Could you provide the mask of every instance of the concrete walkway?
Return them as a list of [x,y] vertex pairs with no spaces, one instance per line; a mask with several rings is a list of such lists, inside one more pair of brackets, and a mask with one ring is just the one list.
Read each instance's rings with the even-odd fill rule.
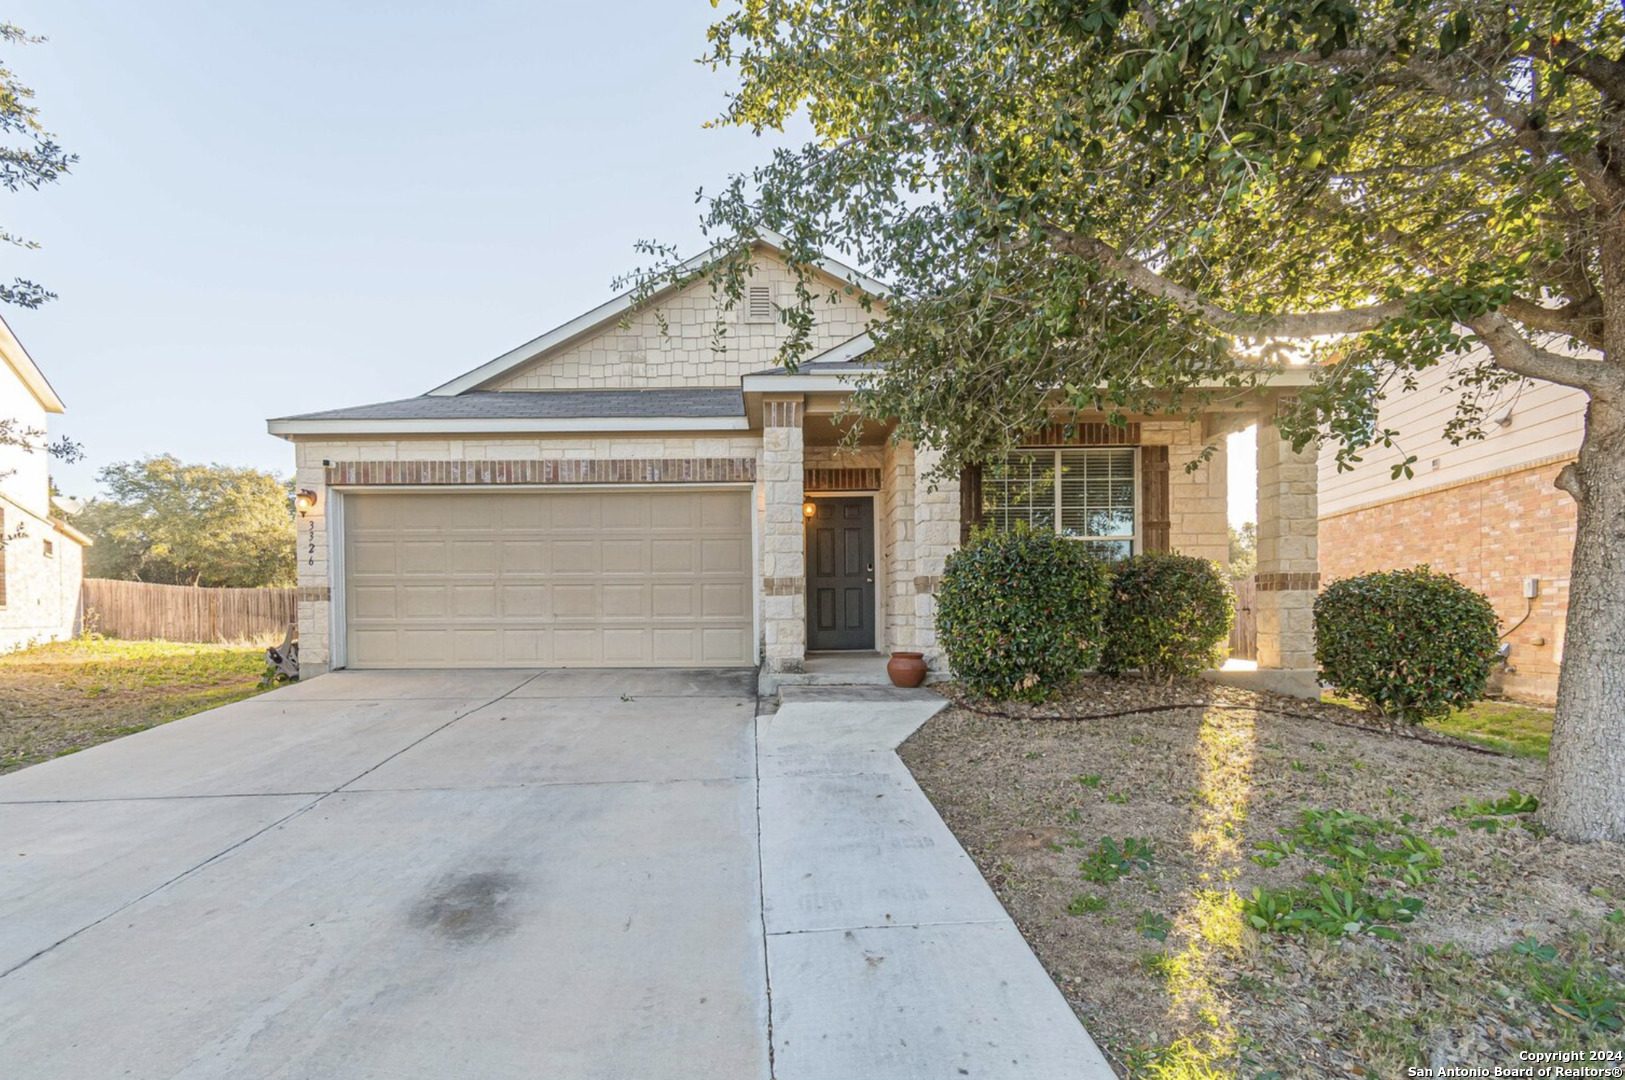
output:
[[1112,1073],[891,749],[940,705],[934,700],[795,700],[757,720],[753,672],[339,672],[0,778],[0,1061],[7,1080],[92,1077],[447,1078],[886,1080],[919,1077],[1109,1078]]

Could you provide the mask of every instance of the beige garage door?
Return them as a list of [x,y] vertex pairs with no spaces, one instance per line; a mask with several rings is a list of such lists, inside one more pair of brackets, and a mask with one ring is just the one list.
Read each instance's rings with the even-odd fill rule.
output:
[[753,663],[750,498],[744,491],[593,491],[564,493],[472,492],[348,495],[344,503],[347,666],[357,668],[461,666],[739,666]]

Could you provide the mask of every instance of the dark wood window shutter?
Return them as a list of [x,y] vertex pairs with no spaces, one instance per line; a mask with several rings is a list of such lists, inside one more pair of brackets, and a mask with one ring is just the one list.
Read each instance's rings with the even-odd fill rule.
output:
[[961,547],[969,542],[972,531],[981,525],[983,520],[982,467],[979,463],[963,467],[960,477],[960,541]]
[[1142,550],[1147,551],[1165,552],[1170,550],[1170,518],[1169,451],[1167,446],[1142,446],[1140,450],[1141,460],[1141,494]]

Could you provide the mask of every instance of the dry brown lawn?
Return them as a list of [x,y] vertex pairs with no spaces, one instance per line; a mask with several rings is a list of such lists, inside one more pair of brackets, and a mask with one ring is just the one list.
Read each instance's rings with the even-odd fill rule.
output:
[[[1541,791],[1542,762],[1484,751],[1426,731],[1421,738],[1372,728],[1353,710],[1190,682],[1166,687],[1096,677],[1045,706],[951,707],[928,723],[899,752],[992,885],[1072,1005],[1123,1076],[1260,1080],[1403,1076],[1407,1065],[1517,1065],[1519,1050],[1619,1050],[1625,1043],[1625,849],[1611,845],[1574,846],[1544,836],[1527,814],[1453,814],[1467,802]],[[1242,905],[1254,890],[1313,890],[1304,877],[1328,870],[1306,850],[1260,866],[1256,844],[1283,841],[1307,809],[1365,814],[1436,848],[1439,864],[1425,884],[1405,884],[1383,866],[1371,877],[1371,892],[1414,896],[1424,902],[1413,923],[1392,925],[1397,942],[1368,933],[1257,932]],[[1149,842],[1151,864],[1115,881],[1085,881],[1104,837]]]
[[44,645],[0,657],[0,774],[256,694],[265,666],[263,647],[123,641],[91,637]]

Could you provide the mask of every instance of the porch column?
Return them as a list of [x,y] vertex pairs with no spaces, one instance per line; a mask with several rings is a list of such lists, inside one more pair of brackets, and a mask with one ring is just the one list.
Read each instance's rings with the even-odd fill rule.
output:
[[915,649],[923,652],[932,671],[946,671],[947,664],[937,638],[935,622],[936,596],[948,555],[958,547],[960,528],[960,495],[958,477],[942,478],[934,475],[943,456],[940,450],[916,446],[914,466],[914,535]]
[[763,437],[762,482],[764,497],[764,520],[762,536],[764,659],[766,670],[773,672],[798,672],[803,670],[806,647],[805,527],[802,510],[804,500],[803,399],[800,395],[763,399]]
[[1318,448],[1313,443],[1297,454],[1270,421],[1262,418],[1257,427],[1258,518],[1255,610],[1257,622],[1257,652],[1260,680],[1264,688],[1305,697],[1318,697],[1312,608],[1319,586],[1318,543]]

